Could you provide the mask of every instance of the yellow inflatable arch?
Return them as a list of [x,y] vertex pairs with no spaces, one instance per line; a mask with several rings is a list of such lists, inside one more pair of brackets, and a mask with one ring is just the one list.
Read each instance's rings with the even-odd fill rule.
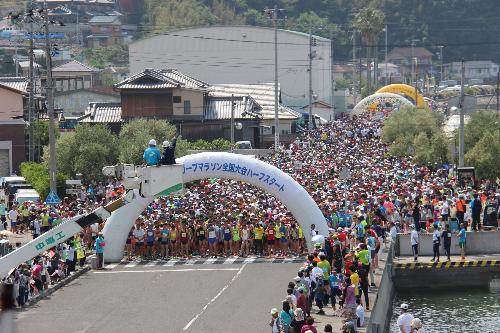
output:
[[416,103],[417,108],[425,108],[426,104],[423,97],[419,92],[415,92],[415,88],[409,85],[403,84],[390,84],[379,89],[376,93],[391,93],[400,94],[404,95],[410,99],[415,102],[415,94],[416,96]]

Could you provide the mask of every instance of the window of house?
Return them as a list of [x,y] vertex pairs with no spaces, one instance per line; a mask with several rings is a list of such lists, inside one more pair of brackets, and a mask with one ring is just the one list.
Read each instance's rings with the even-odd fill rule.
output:
[[173,96],[173,103],[181,103],[182,101],[182,100],[181,96]]
[[191,114],[191,104],[189,100],[185,100],[184,103],[184,114]]
[[108,27],[106,26],[100,26],[99,28],[100,32],[107,32],[108,31]]

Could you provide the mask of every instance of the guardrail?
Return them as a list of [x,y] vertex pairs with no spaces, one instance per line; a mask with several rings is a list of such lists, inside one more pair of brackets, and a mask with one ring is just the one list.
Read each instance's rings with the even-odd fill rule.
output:
[[394,252],[394,245],[391,241],[387,254],[385,267],[382,276],[377,294],[367,327],[367,333],[381,333],[388,332],[388,328],[390,323],[392,312],[392,305],[395,294],[395,289],[392,280],[392,271]]

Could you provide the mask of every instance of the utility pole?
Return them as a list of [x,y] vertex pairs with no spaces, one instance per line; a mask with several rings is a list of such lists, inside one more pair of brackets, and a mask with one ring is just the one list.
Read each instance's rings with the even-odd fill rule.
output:
[[496,111],[499,112],[500,112],[500,71],[497,71],[497,78],[496,95]]
[[334,38],[333,33],[332,33],[330,41],[330,55],[331,63],[330,61],[331,68],[331,72],[330,70],[331,76],[331,106],[332,110],[331,121],[335,120],[335,99],[334,97],[336,84],[335,80],[334,71]]
[[415,101],[415,107],[418,108],[418,102],[417,104],[418,98],[418,60],[415,56],[415,58],[411,60],[413,61],[414,59],[415,63],[415,97],[414,95]]
[[275,126],[275,139],[274,141],[275,151],[279,151],[279,115],[278,111],[279,105],[279,98],[278,75],[278,27],[279,13],[284,9],[279,9],[276,3],[273,9],[264,9],[264,13],[267,14],[268,18],[272,20],[274,25],[274,73],[274,87],[275,93],[274,100]]
[[231,97],[231,134],[230,132],[231,138],[231,145],[233,148],[235,141],[235,134],[234,130],[235,120],[234,100],[234,94],[232,94]]
[[51,192],[56,193],[56,160],[55,135],[54,112],[54,100],[53,91],[52,72],[51,49],[49,35],[49,24],[50,24],[48,7],[46,0],[44,0],[44,17],[45,47],[47,71],[46,76],[46,86],[48,107],[47,109],[49,120],[49,143],[50,165],[50,172],[49,176],[50,182],[50,188]]
[[388,25],[386,22],[385,29],[385,85],[388,85]]
[[442,81],[444,80],[443,61],[443,50],[444,46],[439,46],[440,52],[440,81]]
[[[414,49],[415,43],[412,39],[411,46],[411,77],[410,81],[413,82],[414,74]],[[411,86],[411,83],[410,84]]]
[[313,127],[312,101],[313,92],[312,83],[312,66],[313,56],[312,52],[313,52],[312,48],[313,44],[312,29],[312,25],[310,25],[309,30],[309,51],[308,56],[309,64],[308,68],[309,74],[309,87],[308,92],[309,104],[308,108],[309,112],[309,120],[308,127],[310,131]]
[[352,36],[353,42],[353,87],[354,85],[353,90],[354,106],[357,102],[357,94],[356,73],[357,64],[356,63],[356,30],[353,30],[353,38]]
[[[30,21],[29,51],[29,91],[28,120],[29,124],[28,141],[28,159],[30,162],[34,161],[34,95],[35,91],[34,86],[34,52],[33,29],[33,17]],[[30,5],[30,10],[33,10],[33,0],[31,0]]]
[[460,122],[459,145],[459,167],[463,167],[464,165],[464,106],[465,108],[464,103],[465,95],[464,91],[465,77],[465,63],[464,59],[462,59],[461,64],[461,84],[460,105],[459,104],[460,111]]

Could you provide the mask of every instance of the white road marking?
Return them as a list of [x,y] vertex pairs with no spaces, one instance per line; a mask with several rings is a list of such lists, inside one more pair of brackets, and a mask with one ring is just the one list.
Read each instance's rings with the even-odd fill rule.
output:
[[150,267],[155,266],[160,262],[157,260],[153,260],[155,261],[152,261],[145,265],[145,267]]
[[202,311],[193,317],[186,325],[183,329],[183,331],[184,331],[188,330],[191,325],[204,313],[209,306],[211,304],[216,301],[219,296],[227,289],[231,286],[231,285],[237,278],[242,272],[246,265],[247,264],[243,264],[242,266],[227,285],[222,288],[217,295],[213,298],[203,307]]
[[245,258],[244,263],[245,264],[249,263],[253,263],[256,259],[257,258]]
[[202,264],[206,265],[209,264],[213,264],[217,259],[218,258],[209,258]]
[[168,269],[146,270],[131,270],[109,271],[95,271],[92,273],[97,274],[109,274],[130,273],[146,273],[169,272],[182,272],[205,271],[238,271],[241,269],[235,268],[187,268],[185,269]]
[[171,259],[167,261],[163,266],[170,267],[176,265],[174,264],[180,260],[173,259]]
[[123,267],[127,268],[131,268],[136,266],[140,261],[132,261],[130,262],[126,265]]
[[230,258],[226,259],[223,263],[224,264],[232,264],[235,260],[236,262],[236,258]]

